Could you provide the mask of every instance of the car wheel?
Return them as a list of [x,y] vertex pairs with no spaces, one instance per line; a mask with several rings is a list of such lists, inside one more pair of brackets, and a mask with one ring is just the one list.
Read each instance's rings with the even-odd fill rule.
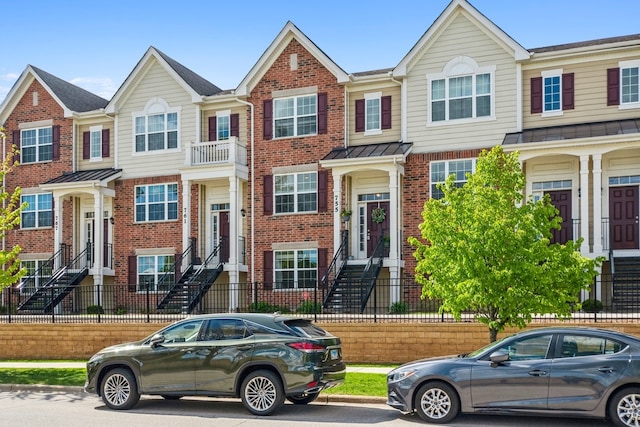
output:
[[279,377],[271,371],[265,370],[259,370],[249,373],[242,383],[241,390],[241,398],[244,405],[250,412],[256,415],[270,415],[279,409],[284,404],[284,393],[282,383]]
[[184,396],[176,395],[161,395],[162,398],[166,400],[178,400],[182,398]]
[[317,399],[320,393],[319,392],[317,393],[306,393],[298,395],[287,396],[287,400],[294,404],[300,405],[304,405],[312,402]]
[[635,387],[631,388],[626,388],[615,393],[609,402],[608,414],[613,423],[617,426],[625,427],[630,426],[637,426],[640,422],[640,388]]
[[103,379],[101,385],[101,395],[104,402],[109,408],[117,410],[125,410],[134,407],[138,402],[140,397],[135,379],[129,370],[118,368],[108,372]]
[[460,408],[460,404],[458,396],[454,389],[448,384],[437,382],[424,384],[418,391],[415,398],[415,408],[418,414],[424,421],[434,423],[446,423],[452,421],[457,415]]

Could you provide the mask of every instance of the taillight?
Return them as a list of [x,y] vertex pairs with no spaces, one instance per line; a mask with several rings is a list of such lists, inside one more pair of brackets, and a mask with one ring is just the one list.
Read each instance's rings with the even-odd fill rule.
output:
[[289,343],[287,345],[297,350],[309,353],[316,352],[324,352],[327,348],[323,345],[306,341],[301,342],[297,342]]

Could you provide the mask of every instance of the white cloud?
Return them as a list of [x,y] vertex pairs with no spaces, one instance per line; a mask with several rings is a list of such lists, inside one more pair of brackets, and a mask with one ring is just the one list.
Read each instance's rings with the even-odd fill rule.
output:
[[70,83],[71,83],[108,100],[113,96],[118,87],[109,77],[79,77],[71,80]]

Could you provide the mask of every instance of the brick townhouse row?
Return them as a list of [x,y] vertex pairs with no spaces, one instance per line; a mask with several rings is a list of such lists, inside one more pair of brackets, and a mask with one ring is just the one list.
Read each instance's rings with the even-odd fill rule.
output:
[[[0,121],[6,128],[5,154],[13,144],[20,150],[20,164],[6,179],[7,190],[20,185],[25,208],[20,227],[7,234],[5,244],[22,246],[21,260],[30,273],[19,285],[28,297],[57,279],[105,290],[115,288],[112,300],[95,298],[112,309],[151,290],[163,298],[156,309],[193,310],[196,302],[210,310],[243,310],[246,300],[291,298],[303,301],[316,289],[326,290],[325,309],[357,310],[370,303],[364,297],[354,303],[331,298],[328,290],[357,285],[340,282],[348,270],[366,278],[365,295],[377,281],[391,284],[378,297],[389,305],[420,294],[410,279],[416,264],[406,238],[417,233],[425,200],[441,196],[436,186],[452,173],[462,185],[481,151],[500,144],[508,151],[518,151],[527,180],[526,195],[536,198],[548,193],[564,219],[563,227],[553,235],[555,241],[583,238],[582,254],[607,257],[603,273],[640,255],[638,216],[640,204],[640,34],[531,49],[524,48],[465,0],[452,0],[400,62],[389,69],[347,73],[292,23],[288,21],[235,89],[223,90],[157,49],[150,46],[111,99],[105,100],[29,64],[0,107]],[[625,306],[610,276],[601,275],[592,295],[614,308]],[[175,297],[196,282],[202,291],[186,302]],[[239,283],[259,283],[259,294],[244,295]],[[30,308],[52,310],[67,295]],[[213,296],[213,289],[224,290],[222,299]]]

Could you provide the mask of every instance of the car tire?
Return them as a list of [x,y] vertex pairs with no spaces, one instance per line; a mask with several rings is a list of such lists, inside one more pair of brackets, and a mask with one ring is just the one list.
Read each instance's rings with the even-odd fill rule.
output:
[[253,414],[263,416],[270,415],[277,411],[284,403],[284,394],[282,382],[278,376],[272,372],[267,370],[258,370],[248,374],[244,379],[241,386],[241,396],[242,402],[246,409]]
[[303,393],[305,394],[287,396],[287,400],[288,400],[292,403],[298,405],[305,405],[312,402],[317,399],[320,393],[318,392],[316,393]]
[[140,397],[136,381],[132,373],[126,369],[119,368],[108,371],[101,383],[101,394],[103,402],[110,408],[116,410],[126,410],[135,406],[138,402]]
[[455,390],[448,384],[441,382],[432,382],[424,385],[419,389],[415,396],[415,409],[422,420],[431,423],[447,423],[453,420],[457,415],[460,409],[460,403],[459,398]]
[[608,407],[608,415],[614,425],[622,427],[633,426],[640,424],[640,411],[637,409],[640,408],[640,388],[636,387],[630,387],[618,391],[610,399]]

